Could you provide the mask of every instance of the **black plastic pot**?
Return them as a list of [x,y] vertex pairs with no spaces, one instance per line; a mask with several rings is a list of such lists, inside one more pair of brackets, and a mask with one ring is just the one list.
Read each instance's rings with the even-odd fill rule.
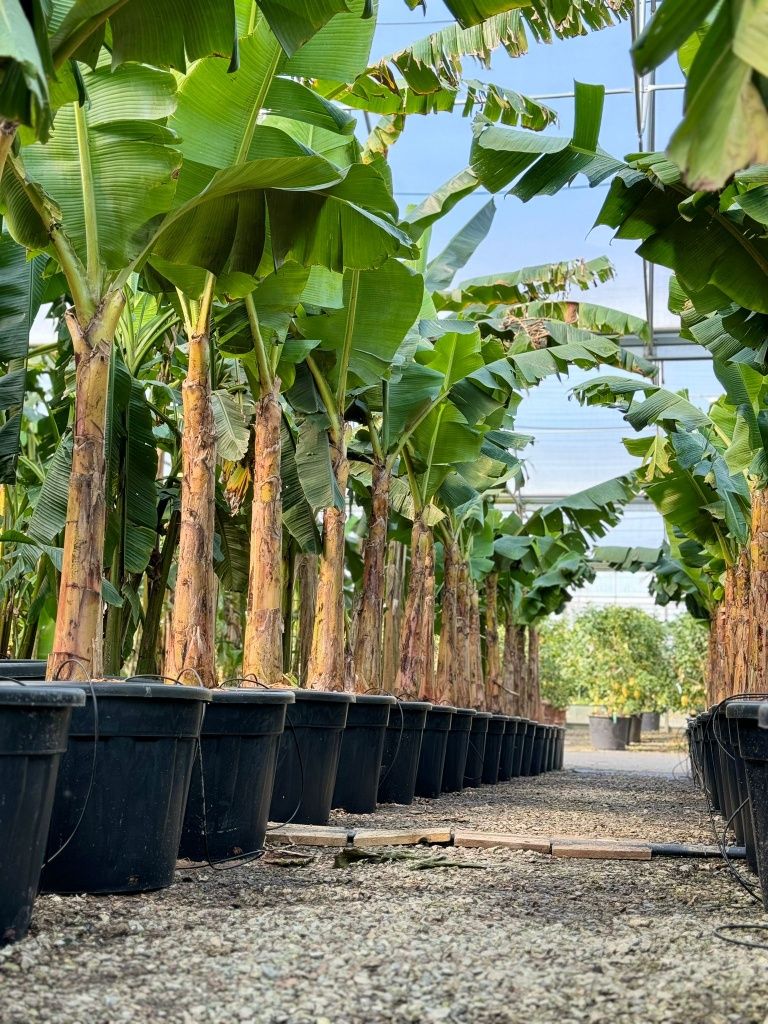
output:
[[452,720],[451,729],[448,735],[442,785],[442,792],[460,792],[464,787],[464,777],[468,753],[472,722],[477,713],[475,709],[463,708],[457,708]]
[[427,714],[423,735],[416,782],[415,795],[430,798],[437,798],[441,795],[448,740],[456,708],[451,706],[434,705]]
[[651,712],[643,712],[641,715],[641,732],[658,732],[660,728],[660,712],[656,711]]
[[537,724],[533,721],[527,719],[525,733],[523,740],[523,744],[520,775],[529,777],[532,773],[532,765],[534,746]]
[[201,732],[202,775],[199,757],[195,760],[189,792],[178,857],[198,861],[209,860],[214,862],[251,854],[263,848],[274,779],[278,747],[284,727],[287,707],[295,701],[291,690],[277,690],[241,688],[212,690],[212,703],[206,709]]
[[356,696],[355,702],[349,705],[347,721],[342,738],[340,755],[333,797],[333,807],[339,807],[356,814],[371,813],[376,811],[380,769],[386,730],[392,715],[399,724],[400,716],[395,706],[398,702],[394,696],[365,694]]
[[298,689],[293,691],[296,702],[288,708],[285,730],[280,742],[273,794],[270,809],[270,821],[325,825],[329,818],[336,779],[343,732],[346,724],[349,708],[356,698],[352,693]]
[[631,744],[639,744],[641,740],[642,718],[641,714],[632,714],[629,718],[629,725],[628,742]]
[[508,717],[501,714],[493,714],[488,724],[482,771],[482,784],[496,785],[499,780],[500,761]]
[[423,735],[427,714],[433,706],[430,702],[402,701],[391,713],[389,726],[386,731],[378,793],[378,802],[410,805],[414,799]]
[[724,801],[721,791],[719,757],[718,749],[712,728],[712,712],[703,712],[699,717],[699,724],[701,731],[701,743],[703,767],[703,780],[711,804],[714,810],[722,812]]
[[566,726],[558,726],[557,751],[555,764],[556,770],[562,770],[564,763],[564,753],[566,734]]
[[176,863],[193,763],[196,755],[205,705],[210,701],[210,691],[202,688],[137,681],[101,682],[84,685],[85,705],[73,711],[68,748],[61,761],[48,840],[47,861],[41,876],[41,891],[66,893],[108,893],[148,891],[170,886]]
[[546,726],[539,723],[535,723],[535,729],[533,739],[533,746],[530,773],[532,775],[538,775],[542,773],[544,762],[544,756],[546,741]]
[[0,659],[0,680],[5,679],[24,681],[45,681],[47,664],[46,660],[30,659],[20,660]]
[[615,716],[589,715],[589,731],[591,744],[595,750],[625,750],[628,734],[628,718]]
[[768,910],[768,729],[760,727],[759,721],[761,700],[734,700],[727,703],[727,717],[735,723],[739,752],[743,759],[750,809],[755,861],[762,891],[764,907]]
[[520,717],[512,716],[508,716],[502,741],[501,753],[499,767],[498,782],[509,781],[514,775],[515,748],[518,726],[521,721]]
[[547,725],[546,727],[544,764],[543,771],[548,772],[553,771],[553,762],[555,743],[555,727],[551,725]]
[[85,703],[84,692],[70,687],[42,686],[16,686],[3,682],[0,686],[0,945],[23,938],[27,932],[37,891],[49,827],[60,757],[66,749],[72,709]]
[[472,720],[464,779],[464,787],[476,787],[481,786],[488,729],[492,717],[491,713],[478,711]]

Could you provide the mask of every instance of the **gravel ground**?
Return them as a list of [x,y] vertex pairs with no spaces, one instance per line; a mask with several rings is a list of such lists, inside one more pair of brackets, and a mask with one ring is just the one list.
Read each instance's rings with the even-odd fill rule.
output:
[[[649,862],[563,860],[529,852],[418,849],[409,860],[334,868],[334,850],[309,851],[305,866],[284,866],[285,854],[273,851],[264,861],[228,871],[181,870],[169,891],[134,897],[40,897],[31,938],[0,951],[0,1021],[4,1024],[139,1024],[161,1022],[177,1024],[337,1024],[552,1024],[556,1022],[658,1024],[765,1024],[768,995],[768,953],[725,944],[712,931],[723,923],[761,923],[766,919],[717,860],[656,860]],[[661,840],[706,840],[700,797],[685,780],[570,772],[442,800],[433,807],[386,808],[366,825],[422,823],[427,815],[472,827],[595,835],[641,835]],[[439,858],[464,865],[414,871],[414,865]]]

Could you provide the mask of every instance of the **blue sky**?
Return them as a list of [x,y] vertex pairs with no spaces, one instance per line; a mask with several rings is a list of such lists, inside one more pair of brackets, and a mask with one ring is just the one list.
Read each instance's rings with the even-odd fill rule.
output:
[[[554,197],[542,197],[524,205],[514,197],[499,196],[492,233],[468,265],[465,276],[483,275],[550,261],[607,254],[616,265],[617,279],[592,293],[593,299],[643,315],[641,264],[630,242],[613,242],[606,228],[591,229],[606,193],[606,186],[589,189],[581,178],[575,187]],[[493,82],[529,95],[560,93],[572,90],[574,80],[603,84],[609,89],[631,89],[633,81],[629,56],[630,30],[627,22],[600,32],[547,45],[532,41],[528,55],[513,59],[503,51],[496,52],[490,72],[468,59],[464,74],[482,81]],[[405,133],[389,153],[398,200],[403,210],[467,165],[472,122],[457,113],[410,119]],[[401,0],[382,0],[372,56],[388,54],[439,28],[448,15],[440,0],[429,0],[426,19],[417,10],[409,14]],[[633,95],[606,95],[601,144],[611,153],[620,157],[638,148]],[[432,247],[434,254],[489,197],[475,194],[434,227]],[[657,143],[661,149],[680,116],[682,92],[659,92],[657,100]],[[573,99],[546,100],[559,116],[559,124],[548,131],[554,134],[571,135]],[[673,59],[658,72],[658,83],[680,84],[683,76]],[[667,323],[665,275],[658,277],[657,323]]]

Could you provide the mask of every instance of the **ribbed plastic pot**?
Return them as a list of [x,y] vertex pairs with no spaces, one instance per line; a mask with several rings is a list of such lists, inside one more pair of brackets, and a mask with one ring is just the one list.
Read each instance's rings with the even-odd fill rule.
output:
[[558,729],[557,754],[556,759],[556,770],[562,770],[564,765],[564,754],[566,735],[566,727],[561,725]]
[[629,731],[628,742],[631,744],[639,744],[641,740],[642,718],[642,714],[632,714],[629,718]]
[[590,743],[595,750],[622,750],[626,749],[628,730],[628,718],[616,716],[590,715],[589,720]]
[[442,792],[458,792],[464,789],[464,777],[467,759],[472,722],[477,713],[475,709],[463,708],[457,708],[452,720],[451,729],[448,735],[442,786]]
[[61,760],[48,842],[47,861],[41,876],[41,891],[64,893],[110,893],[147,891],[167,887],[173,879],[193,764],[196,756],[205,706],[210,700],[210,691],[203,688],[138,681],[98,682],[82,686],[86,705],[73,711],[68,747]]
[[760,725],[760,707],[763,702],[755,699],[728,701],[726,714],[735,723],[740,755],[743,759],[751,816],[756,866],[762,892],[764,908],[768,909],[768,730]]
[[723,807],[723,801],[720,789],[719,780],[720,773],[716,742],[712,729],[712,712],[702,712],[699,717],[699,723],[701,731],[703,770],[704,783],[713,809],[719,812]]
[[274,779],[278,747],[285,723],[287,707],[295,701],[291,690],[225,688],[211,691],[212,701],[206,708],[201,733],[200,747],[201,757],[195,758],[178,856],[195,861],[221,861],[254,853],[263,848]]
[[392,695],[357,694],[355,702],[349,705],[347,721],[342,738],[340,755],[333,797],[333,807],[340,807],[351,813],[360,814],[372,813],[376,810],[379,776],[386,731],[391,715],[399,716],[395,707],[397,700]]
[[329,819],[336,779],[342,740],[350,706],[356,699],[352,693],[298,689],[293,691],[296,702],[287,710],[286,727],[280,742],[273,794],[270,809],[270,820],[281,823],[290,821],[295,823],[325,825]]
[[69,687],[45,686],[15,686],[9,683],[0,683],[0,945],[22,939],[28,931],[41,870],[49,828],[60,758],[66,749],[72,709],[85,703],[84,691]]
[[514,716],[508,716],[502,741],[501,754],[500,758],[498,780],[499,782],[508,781],[513,777],[514,770],[515,748],[518,724],[521,722],[521,718]]
[[527,720],[523,746],[520,775],[529,777],[532,773],[532,763],[534,747],[534,742],[537,725],[533,720]]
[[542,773],[544,760],[546,726],[540,723],[536,723],[533,741],[533,746],[530,775],[538,775]]
[[415,794],[416,782],[426,717],[433,706],[430,702],[410,701],[402,701],[391,711],[389,725],[386,731],[378,793],[378,802],[383,803],[412,804]]
[[546,742],[544,764],[543,771],[548,772],[553,771],[553,761],[555,745],[555,739],[556,731],[554,725],[546,725]]
[[508,717],[501,714],[493,714],[488,724],[483,762],[482,777],[483,784],[496,785],[499,780],[500,761]]
[[448,741],[456,708],[444,705],[434,705],[427,713],[418,765],[415,794],[419,796],[433,799],[439,797],[442,791],[443,779]]
[[481,785],[482,779],[487,735],[489,724],[493,716],[489,712],[478,712],[472,721],[464,779],[464,788],[474,788]]
[[660,713],[656,711],[651,712],[643,712],[641,715],[641,732],[658,732],[660,728]]
[[6,679],[11,680],[41,682],[45,681],[47,664],[45,660],[31,659],[20,660],[0,659],[0,680]]
[[754,829],[749,799],[749,793],[746,776],[746,765],[740,751],[736,721],[732,719],[727,719],[728,723],[732,746],[735,755],[734,766],[737,783],[738,800],[741,807],[740,813],[743,831],[743,839],[746,852],[746,859],[748,867],[755,875],[758,871]]
[[721,796],[722,806],[722,813],[728,827],[738,832],[737,841],[742,846],[741,823],[738,819],[739,804],[735,773],[732,769],[733,763],[733,757],[729,747],[730,743],[725,708],[721,705],[714,713],[711,721],[712,735],[714,742],[715,767],[718,775],[718,788]]

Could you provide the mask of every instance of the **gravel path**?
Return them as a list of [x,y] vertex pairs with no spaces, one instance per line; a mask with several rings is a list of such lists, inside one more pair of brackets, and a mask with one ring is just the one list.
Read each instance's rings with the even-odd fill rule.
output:
[[[733,881],[719,861],[656,860],[649,862],[563,860],[529,852],[424,849],[409,852],[420,859],[334,868],[334,850],[309,851],[305,866],[282,866],[285,854],[273,851],[265,861],[227,871],[179,871],[175,885],[165,892],[133,897],[40,897],[31,938],[0,951],[0,1021],[4,1024],[198,1024],[432,1024],[583,1024],[765,1024],[768,995],[768,953],[725,944],[712,933],[721,924],[764,922],[764,914]],[[708,841],[699,797],[686,780],[619,774],[569,772],[403,808],[386,808],[365,823],[383,827],[431,819],[478,828],[586,835],[637,835],[660,840]],[[437,857],[468,866],[414,871],[414,864]]]

